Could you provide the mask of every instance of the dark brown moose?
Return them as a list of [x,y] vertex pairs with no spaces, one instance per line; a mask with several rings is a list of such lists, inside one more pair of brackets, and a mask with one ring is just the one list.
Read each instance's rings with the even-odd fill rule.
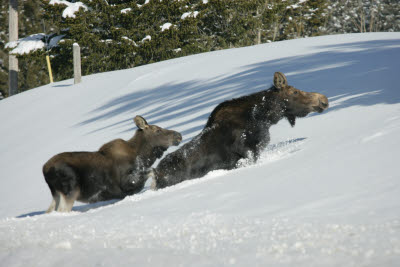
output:
[[275,72],[273,86],[267,90],[262,91],[249,95],[223,102],[216,107],[209,117],[205,127],[199,135],[176,151],[164,157],[149,176],[153,176],[153,187],[160,188],[176,184],[185,180],[201,177],[213,170],[220,169],[232,169],[236,167],[239,159],[250,158],[257,160],[261,151],[265,149],[270,140],[269,128],[285,117],[293,127],[297,117],[303,117],[312,112],[321,112],[328,108],[328,98],[322,94],[305,92],[288,85],[286,77],[283,73]]
[[149,125],[143,117],[135,116],[134,121],[138,128],[134,136],[129,140],[116,139],[105,144],[97,152],[66,152],[53,156],[43,167],[43,174],[53,196],[53,200],[47,212],[55,211],[71,211],[73,204],[75,200],[92,203],[112,199],[120,199],[132,194],[139,192],[144,186],[146,180],[143,176],[155,161],[162,156],[164,151],[170,146],[177,145],[181,142],[182,138],[181,134],[177,132],[161,128],[155,125]]

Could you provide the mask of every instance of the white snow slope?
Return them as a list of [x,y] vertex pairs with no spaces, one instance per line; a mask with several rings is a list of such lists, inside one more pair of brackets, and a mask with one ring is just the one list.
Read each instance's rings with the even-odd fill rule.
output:
[[[286,41],[196,55],[131,69],[86,76],[78,86],[69,80],[47,85],[0,101],[0,266],[124,266],[131,264],[144,266],[400,266],[400,165],[398,153],[400,146],[400,33],[374,33],[330,36]],[[271,142],[259,162],[231,171],[215,171],[202,178],[157,191],[148,190],[120,201],[77,206],[68,214],[55,213],[43,214],[52,200],[40,168],[51,156],[64,151],[95,151],[104,143],[116,138],[130,139],[136,129],[131,118],[138,114],[143,115],[149,123],[180,131],[186,142],[199,133],[212,109],[221,101],[269,88],[274,71],[286,73],[290,84],[306,91],[315,91],[328,95],[331,107],[323,114],[312,114],[298,121],[293,129],[285,119],[271,128]]]

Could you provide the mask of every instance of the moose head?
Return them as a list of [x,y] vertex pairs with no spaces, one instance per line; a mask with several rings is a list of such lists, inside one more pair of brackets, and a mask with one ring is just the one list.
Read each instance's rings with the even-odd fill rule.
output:
[[164,129],[158,126],[154,125],[149,125],[146,120],[142,117],[138,115],[134,119],[135,124],[139,129],[138,134],[140,133],[146,141],[154,147],[161,147],[166,149],[171,146],[175,146],[179,145],[182,140],[181,134],[175,131],[171,130]]
[[283,107],[284,115],[289,121],[292,127],[295,123],[296,117],[303,117],[307,115],[312,112],[317,112],[321,113],[328,108],[329,104],[328,100],[326,96],[322,94],[313,92],[305,92],[294,87],[289,85],[288,84],[286,76],[280,72],[275,72],[273,82],[276,89],[278,93],[278,97]]

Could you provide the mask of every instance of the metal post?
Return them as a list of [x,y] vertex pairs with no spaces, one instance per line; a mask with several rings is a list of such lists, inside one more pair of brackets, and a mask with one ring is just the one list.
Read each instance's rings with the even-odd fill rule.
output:
[[76,43],[74,43],[73,46],[73,55],[74,73],[74,83],[76,84],[81,82],[81,64],[80,49],[79,45]]
[[[10,0],[9,3],[9,42],[17,41],[18,39],[18,1],[16,0]],[[14,55],[9,54],[9,97],[18,93],[18,60],[16,56]]]

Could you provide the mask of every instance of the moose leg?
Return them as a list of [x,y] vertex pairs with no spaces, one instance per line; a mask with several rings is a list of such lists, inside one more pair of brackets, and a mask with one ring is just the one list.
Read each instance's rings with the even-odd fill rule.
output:
[[55,203],[56,201],[55,210],[55,211],[59,212],[63,212],[66,211],[65,204],[65,195],[61,193],[58,190],[57,193],[57,197]]
[[55,202],[56,203],[55,208],[56,211],[61,212],[70,212],[72,209],[74,202],[78,199],[80,192],[79,188],[75,188],[75,189],[71,191],[68,195],[66,195],[60,192],[56,192],[58,193],[58,197]]
[[46,181],[51,191],[53,198],[53,200],[48,209],[47,212],[58,211],[71,211],[74,202],[79,196],[80,192],[78,182],[78,178],[74,169],[66,164],[62,163],[59,163],[43,172]]
[[147,177],[149,179],[151,179],[151,184],[150,189],[153,190],[157,190],[157,185],[156,178],[155,174],[154,169],[150,169],[152,170],[148,172]]
[[243,131],[235,130],[232,133],[234,142],[233,142],[231,147],[236,154],[242,158],[246,156],[247,152],[247,150],[245,146],[246,135],[245,134]]
[[53,194],[53,199],[49,207],[46,212],[47,213],[49,213],[55,211],[57,204],[58,202],[59,204],[59,196],[60,195],[56,194],[54,196]]
[[233,163],[235,164],[241,159],[245,158],[249,159],[253,162],[256,162],[258,159],[262,150],[265,149],[270,139],[268,129],[261,129],[253,128],[253,129],[242,132],[239,131],[233,132],[234,136],[234,141],[232,145],[232,151],[237,155],[238,159]]
[[241,159],[250,157],[249,156],[249,152],[253,152],[253,148],[251,144],[251,142],[249,142],[249,133],[237,130],[233,132],[234,140],[235,140],[232,145],[232,150],[236,156],[237,158],[233,159],[233,163],[232,161],[233,166],[232,167],[236,166],[236,163]]
[[136,193],[138,193],[143,189],[148,178],[148,172],[147,170],[145,171],[136,171],[138,172],[133,171],[128,175],[127,176],[122,178],[121,181],[121,191],[126,195],[132,195]]
[[270,137],[268,129],[263,129],[259,130],[254,130],[252,133],[252,138],[248,138],[246,141],[246,145],[249,149],[249,151],[251,151],[254,161],[258,160],[261,153],[267,146],[269,144],[270,138]]
[[55,209],[56,203],[54,199],[53,199],[49,207],[46,212],[47,213],[53,212]]

